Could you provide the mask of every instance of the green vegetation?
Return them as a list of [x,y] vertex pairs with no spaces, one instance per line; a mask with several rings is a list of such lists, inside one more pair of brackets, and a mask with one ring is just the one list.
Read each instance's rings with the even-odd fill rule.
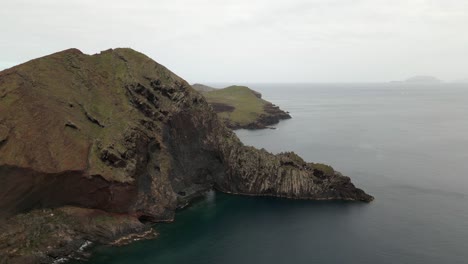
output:
[[258,97],[254,91],[244,86],[231,86],[226,88],[208,92],[204,92],[203,94],[208,102],[215,108],[222,108],[223,105],[234,107],[233,111],[217,111],[220,118],[224,120],[228,120],[241,126],[247,125],[256,121],[259,116],[266,113],[264,107],[268,102]]

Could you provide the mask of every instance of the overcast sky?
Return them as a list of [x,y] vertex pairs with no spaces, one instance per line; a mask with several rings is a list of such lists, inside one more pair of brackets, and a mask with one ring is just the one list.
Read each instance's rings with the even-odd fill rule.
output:
[[129,1],[109,0],[5,0],[1,2],[0,17],[0,70],[31,59],[65,49],[75,47],[88,54],[93,54],[105,49],[119,47],[130,47],[148,55],[190,82],[327,82],[380,81],[399,80],[415,75],[433,75],[445,80],[468,78],[468,0],[180,0],[133,0]]

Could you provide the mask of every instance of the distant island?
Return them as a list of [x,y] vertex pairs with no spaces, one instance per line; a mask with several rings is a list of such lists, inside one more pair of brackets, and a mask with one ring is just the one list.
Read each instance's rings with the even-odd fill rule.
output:
[[417,76],[411,77],[405,80],[404,82],[407,83],[426,84],[435,84],[443,82],[439,79],[433,76],[428,76],[420,75],[422,76]]
[[453,81],[455,83],[468,83],[468,78],[464,78],[466,79],[461,79]]
[[226,126],[232,129],[239,129],[243,128],[248,129],[262,129],[277,123],[281,120],[292,118],[291,117],[288,112],[283,111],[277,106],[263,99],[261,93],[253,90],[245,86],[230,86],[222,89],[218,89],[208,86],[200,84],[195,84],[191,86],[203,95]]

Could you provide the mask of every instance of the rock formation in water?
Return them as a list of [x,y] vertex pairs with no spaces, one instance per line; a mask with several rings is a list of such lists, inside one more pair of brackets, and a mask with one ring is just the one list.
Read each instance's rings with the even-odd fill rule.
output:
[[279,121],[291,118],[290,114],[282,110],[277,106],[263,99],[261,93],[253,90],[245,86],[231,86],[221,89],[216,89],[205,85],[195,84],[192,87],[203,94],[207,101],[213,108],[213,110],[217,113],[219,118],[223,121],[226,126],[232,129],[263,129],[278,123]]
[[[109,243],[134,232],[138,235],[147,234],[148,230],[141,222],[173,221],[176,208],[186,206],[192,199],[213,188],[228,193],[320,200],[325,199],[370,201],[374,198],[354,186],[347,177],[322,164],[307,163],[294,153],[273,154],[243,145],[231,130],[225,127],[200,93],[194,91],[187,82],[144,55],[130,49],[108,50],[92,56],[86,55],[75,49],[70,49],[31,61],[0,72],[0,217],[6,230],[0,236],[0,263],[36,263],[56,260],[83,246],[74,240]],[[113,220],[99,221],[99,217],[109,219]],[[41,220],[45,226],[36,226]],[[55,228],[61,232],[49,232]]]

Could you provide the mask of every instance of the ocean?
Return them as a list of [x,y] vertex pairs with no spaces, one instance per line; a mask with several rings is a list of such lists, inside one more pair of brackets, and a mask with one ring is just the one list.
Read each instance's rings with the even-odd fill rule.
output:
[[289,111],[293,118],[279,123],[275,128],[254,131],[240,130],[236,132],[244,143],[273,152],[294,151],[308,161],[330,164],[337,170],[350,177],[355,184],[376,198],[372,203],[324,201],[302,201],[271,198],[241,197],[212,192],[192,206],[177,213],[175,223],[155,225],[160,237],[154,240],[137,242],[123,247],[97,247],[88,263],[98,264],[105,263],[122,264],[139,263],[176,264],[204,263],[243,264],[321,263],[328,264],[349,263],[364,264],[409,263],[413,264],[468,263],[468,84],[445,84],[423,85],[396,83],[376,84],[247,84],[252,88],[262,93],[264,98]]

